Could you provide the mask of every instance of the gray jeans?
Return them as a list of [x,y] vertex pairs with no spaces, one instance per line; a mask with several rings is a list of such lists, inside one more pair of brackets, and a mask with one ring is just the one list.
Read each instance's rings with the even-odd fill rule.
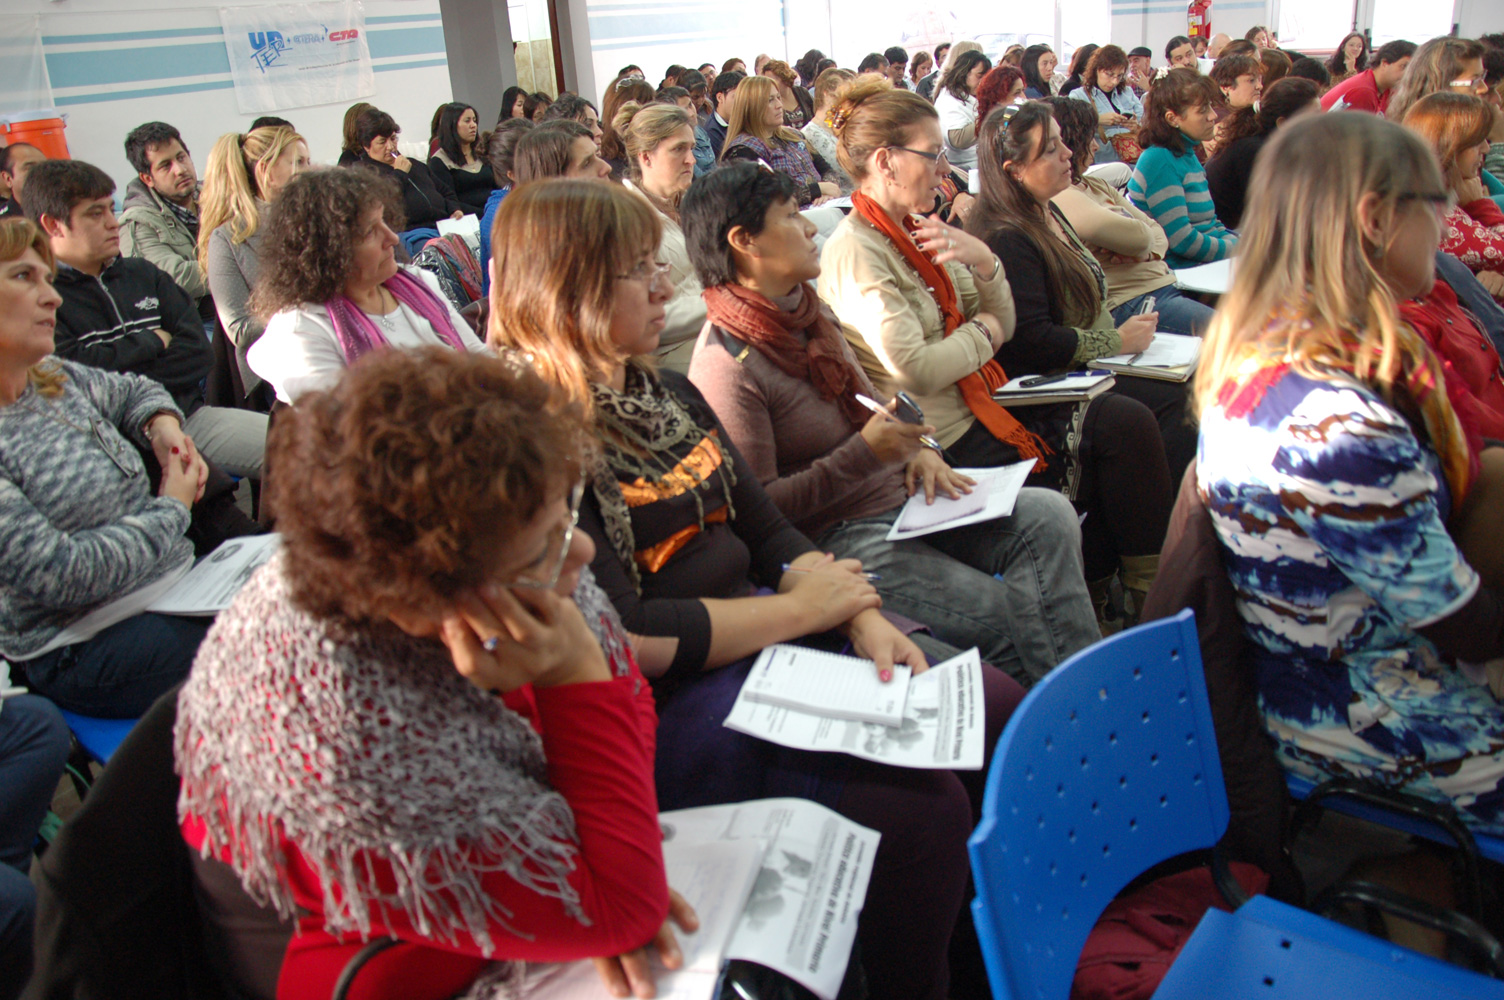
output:
[[259,479],[262,473],[268,424],[268,415],[248,410],[201,406],[188,417],[184,428],[201,454],[231,476]]
[[899,512],[839,523],[821,534],[815,542],[840,557],[860,559],[865,569],[882,577],[875,585],[883,598],[884,608],[928,625],[940,640],[962,649],[977,645],[984,660],[1004,670],[1027,687],[1070,655],[1101,638],[1085,584],[1078,517],[1070,502],[1053,490],[1024,488],[1010,516],[903,541],[889,542],[884,538]]

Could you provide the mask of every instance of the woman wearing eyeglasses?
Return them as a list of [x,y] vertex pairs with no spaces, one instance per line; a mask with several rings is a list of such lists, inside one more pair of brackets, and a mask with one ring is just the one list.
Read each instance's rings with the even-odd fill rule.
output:
[[678,203],[694,178],[695,127],[687,112],[675,105],[661,104],[640,105],[634,102],[624,105],[613,120],[614,132],[619,136],[627,156],[627,175],[623,185],[645,197],[659,216],[662,233],[653,279],[672,291],[657,353],[659,362],[680,373],[687,371],[695,340],[706,317],[698,281],[688,255],[678,217]]
[[1445,206],[1445,217],[1440,249],[1460,259],[1496,299],[1504,299],[1504,213],[1487,193],[1482,180],[1482,163],[1489,150],[1489,135],[1493,127],[1495,111],[1482,100],[1471,95],[1439,91],[1414,103],[1403,120],[1404,126],[1419,135],[1432,148],[1442,166],[1449,198]]
[[328,388],[359,357],[378,348],[437,344],[464,351],[484,350],[483,345],[426,271],[398,265],[393,254],[399,238],[388,224],[394,190],[384,181],[363,171],[317,171],[298,175],[284,189],[270,212],[260,252],[261,264],[251,305],[267,319],[265,331],[247,353],[252,370],[273,387],[279,401],[291,404],[309,390]]
[[[727,730],[722,723],[758,652],[773,642],[846,642],[884,671],[897,662],[924,669],[920,648],[878,612],[879,597],[856,563],[820,551],[782,516],[699,393],[677,373],[655,371],[652,361],[673,289],[654,271],[661,221],[646,203],[616,186],[561,180],[522,187],[501,205],[495,253],[508,280],[493,285],[489,342],[524,354],[544,378],[588,412],[601,450],[590,470],[579,526],[596,544],[592,571],[635,637],[639,662],[652,681],[659,712],[657,787],[663,809],[782,795],[816,799],[882,834],[858,940],[873,997],[939,1000],[947,995],[947,947],[964,902],[967,872],[964,844],[979,807],[983,773],[891,768],[840,755],[792,751]],[[984,691],[987,739],[995,740],[1013,705],[1002,685]]]
[[[1087,403],[1003,409],[990,395],[1012,376],[1040,374],[1045,367],[1007,372],[995,357],[1014,336],[1017,320],[1014,294],[1001,259],[977,236],[918,216],[932,200],[945,168],[931,159],[943,149],[937,113],[922,97],[857,80],[837,104],[841,162],[859,183],[853,210],[823,247],[818,294],[834,311],[866,374],[885,397],[902,388],[915,398],[958,467],[991,467],[1033,458],[1029,484],[1062,490],[1082,514],[1084,559],[1087,581],[1109,580],[1119,569],[1119,556],[1143,556],[1145,573],[1125,576],[1125,584],[1147,591],[1171,503],[1168,473],[1153,413],[1137,402],[1111,393]],[[1050,368],[1071,367],[1069,352]]]
[[1208,332],[1194,386],[1201,427],[1197,473],[1250,643],[1264,721],[1284,768],[1311,781],[1355,775],[1455,806],[1465,821],[1495,836],[1504,833],[1504,716],[1483,670],[1466,668],[1504,655],[1504,621],[1497,527],[1499,461],[1472,453],[1449,373],[1397,312],[1394,304],[1430,292],[1441,228],[1436,207],[1448,197],[1433,154],[1414,135],[1373,115],[1331,114],[1305,117],[1278,130],[1254,167],[1238,269]]
[[524,367],[495,357],[428,349],[370,355],[330,391],[313,393],[277,421],[268,447],[279,473],[270,482],[285,546],[247,584],[209,632],[178,702],[175,756],[182,783],[179,813],[210,923],[238,993],[264,1000],[328,997],[343,966],[373,936],[399,940],[361,973],[363,995],[424,1000],[479,994],[516,971],[501,962],[598,959],[609,983],[627,971],[615,957],[657,942],[671,953],[667,916],[693,929],[693,915],[666,888],[653,783],[654,712],[619,619],[588,573],[593,544],[573,527],[586,448],[579,414]]

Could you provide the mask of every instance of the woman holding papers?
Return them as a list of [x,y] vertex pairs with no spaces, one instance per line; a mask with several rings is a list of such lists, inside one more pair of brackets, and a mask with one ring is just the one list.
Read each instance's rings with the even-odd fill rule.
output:
[[[0,612],[0,656],[11,662],[13,683],[28,686],[67,709],[91,716],[134,719],[186,675],[209,622],[144,612],[151,599],[191,565],[194,547],[187,537],[192,508],[202,494],[208,471],[182,427],[182,415],[161,385],[142,376],[115,374],[52,358],[55,314],[61,299],[51,285],[55,265],[47,238],[29,220],[0,219],[0,441]],[[161,470],[158,481],[151,480],[143,455],[151,455]]]
[[886,539],[908,496],[918,491],[930,500],[970,492],[972,482],[919,442],[922,428],[861,408],[855,394],[875,395],[828,308],[818,301],[812,284],[820,267],[811,224],[800,215],[790,180],[750,165],[733,165],[703,179],[690,190],[680,208],[686,240],[703,285],[710,321],[699,340],[689,374],[779,509],[821,548],[860,558],[865,569],[881,575],[877,588],[887,609],[927,622],[943,640],[959,648],[978,646],[983,659],[1029,685],[1069,655],[1100,637],[1085,589],[1076,516],[1068,501],[1054,491],[1026,487],[1008,516],[901,542]]
[[[277,421],[270,444],[283,550],[254,575],[210,630],[179,699],[175,747],[180,817],[208,922],[238,995],[293,1000],[329,997],[341,970],[370,937],[399,939],[360,973],[360,995],[411,1000],[502,995],[514,961],[566,961],[627,953],[656,941],[672,964],[666,914],[693,929],[694,919],[667,891],[653,782],[654,711],[619,619],[586,570],[593,544],[573,528],[585,447],[579,416],[524,367],[491,357],[432,348],[376,353],[354,366],[332,391],[311,394]],[[602,962],[609,977],[644,968],[639,955]]]
[[[660,715],[657,788],[665,809],[774,796],[813,798],[883,835],[861,923],[862,958],[873,997],[941,999],[947,995],[947,947],[964,901],[967,871],[964,843],[980,804],[983,773],[884,766],[837,754],[788,750],[722,726],[758,652],[768,645],[800,639],[846,641],[881,670],[897,662],[924,669],[921,649],[877,611],[881,599],[856,562],[821,552],[780,513],[699,392],[682,375],[655,371],[651,361],[674,289],[655,257],[661,236],[659,218],[646,201],[619,187],[562,179],[518,188],[499,209],[494,254],[508,281],[492,286],[490,345],[515,350],[591,418],[601,449],[589,472],[579,526],[596,544],[592,570],[636,639],[640,661],[653,682]],[[983,717],[990,747],[1022,691],[999,670],[983,672]]]
[[[1061,130],[1049,105],[1038,101],[992,118],[982,131],[980,165],[984,186],[968,228],[996,253],[1013,279],[1018,319],[1014,336],[995,353],[1003,367],[1018,372],[1050,372],[1088,364],[1095,359],[1144,352],[1153,340],[1160,314],[1142,311],[1118,324],[1108,309],[1107,275],[1052,199],[1070,187],[1075,153],[1061,140]],[[1195,453],[1195,433],[1185,419],[1185,394],[1182,384],[1127,377],[1119,379],[1114,391],[1144,403],[1158,418],[1172,484],[1177,481]]]
[[1285,768],[1313,782],[1340,775],[1365,777],[1455,806],[1464,820],[1493,836],[1504,835],[1504,714],[1497,696],[1498,672],[1473,666],[1504,656],[1504,605],[1498,543],[1499,468],[1494,449],[1473,455],[1442,364],[1398,314],[1395,303],[1430,290],[1448,191],[1435,157],[1415,135],[1374,115],[1332,114],[1302,117],[1277,131],[1254,168],[1239,270],[1210,330],[1195,387],[1202,425],[1197,477],[1218,535],[1252,651],[1265,723]]
[[[915,218],[929,206],[946,166],[929,158],[944,149],[934,108],[911,92],[893,91],[858,78],[837,103],[839,158],[859,184],[853,211],[834,232],[822,250],[819,297],[832,308],[868,377],[884,395],[901,389],[912,393],[958,466],[992,467],[1035,458],[1030,484],[1060,489],[1081,514],[1086,580],[1095,582],[1105,613],[1107,586],[1121,567],[1128,588],[1147,592],[1167,526],[1171,495],[1169,477],[1153,414],[1139,403],[1113,392],[1082,403],[1004,409],[990,395],[1009,380],[994,354],[1012,338],[1017,316],[1006,266],[980,239],[946,225]],[[1036,367],[1014,373],[1022,376],[1046,370]],[[998,122],[1005,109],[990,114],[988,122]],[[1028,113],[1049,122],[1044,110]]]

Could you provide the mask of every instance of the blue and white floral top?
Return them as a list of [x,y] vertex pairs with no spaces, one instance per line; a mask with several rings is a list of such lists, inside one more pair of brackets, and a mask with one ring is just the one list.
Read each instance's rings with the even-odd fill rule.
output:
[[1343,375],[1317,381],[1287,370],[1246,414],[1235,418],[1217,406],[1202,416],[1197,479],[1211,511],[1254,654],[1262,712],[1286,767],[1315,781],[1344,773],[1372,777],[1471,810],[1470,820],[1504,826],[1504,711],[1489,689],[1443,661],[1437,648],[1414,630],[1450,616],[1472,599],[1481,583],[1445,530],[1451,499],[1435,453],[1420,441],[1405,418],[1368,387]]

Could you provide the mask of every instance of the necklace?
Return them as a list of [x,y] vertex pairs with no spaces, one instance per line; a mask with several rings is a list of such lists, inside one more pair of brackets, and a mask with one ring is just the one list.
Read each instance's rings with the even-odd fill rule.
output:
[[56,404],[47,405],[43,407],[35,405],[33,401],[37,396],[34,392],[30,395],[25,395],[16,401],[32,412],[60,423],[82,434],[89,434],[91,429],[89,426],[81,426],[68,419],[61,411],[61,406]]

